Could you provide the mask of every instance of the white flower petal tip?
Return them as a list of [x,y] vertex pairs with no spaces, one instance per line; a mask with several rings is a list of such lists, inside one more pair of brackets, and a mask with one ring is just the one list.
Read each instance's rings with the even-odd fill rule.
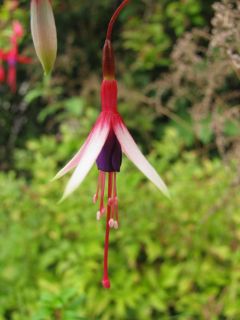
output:
[[61,204],[66,198],[65,196],[64,198],[64,194],[61,199],[57,202],[57,204]]
[[162,179],[158,174],[154,168],[152,167],[150,163],[148,163],[151,167],[153,173],[153,169],[155,172],[155,178],[151,178],[141,169],[140,169],[155,185],[163,194],[164,196],[170,200],[172,199],[171,196],[171,195],[166,185]]
[[53,182],[60,179],[61,178],[70,170],[72,169],[73,168],[69,169],[66,173],[62,168],[50,181],[51,182]]
[[83,145],[80,149],[68,163],[51,179],[51,182],[55,181],[61,178],[62,177],[71,170],[75,168],[78,164],[80,161],[85,150],[85,145],[86,147],[88,143],[91,138],[91,135],[94,134],[95,127],[90,133],[87,139]]
[[51,178],[49,182],[53,182],[61,178],[61,176],[58,172],[52,179]]
[[125,126],[120,117],[114,126],[114,131],[121,145],[123,151],[126,155],[145,176],[169,199],[171,198],[170,194],[166,185],[153,167],[143,155]]
[[54,17],[50,0],[31,0],[31,29],[34,46],[38,57],[43,67],[44,71],[46,75],[50,74],[53,68],[56,59],[57,49],[57,35]]
[[166,197],[171,201],[172,199],[172,197],[166,185],[165,184],[164,182],[164,186],[163,184],[162,188],[159,188],[165,196]]
[[62,202],[66,200],[70,194],[67,194],[64,190],[64,192],[61,198],[57,203],[58,204],[62,204]]

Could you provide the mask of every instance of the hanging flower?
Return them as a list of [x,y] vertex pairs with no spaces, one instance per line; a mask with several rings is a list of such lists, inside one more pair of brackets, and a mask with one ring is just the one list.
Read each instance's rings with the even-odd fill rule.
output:
[[27,64],[31,63],[31,59],[28,57],[23,56],[18,54],[15,50],[16,49],[12,49],[6,54],[6,58],[8,65],[7,83],[13,93],[16,92],[17,86],[17,64],[19,63],[23,64]]
[[[169,198],[168,189],[163,181],[141,152],[137,146],[125,125],[118,111],[117,104],[117,82],[115,79],[115,66],[113,49],[111,43],[111,37],[113,25],[121,10],[128,2],[128,0],[124,0],[115,12],[109,24],[107,35],[103,50],[103,79],[101,87],[101,100],[102,110],[93,128],[85,142],[81,148],[75,155],[57,175],[54,179],[60,178],[72,169],[76,168],[66,187],[62,200],[71,194],[82,182],[96,161],[99,172],[96,194],[92,197],[95,204],[99,199],[99,207],[96,218],[98,220],[106,214],[106,227],[104,257],[104,271],[102,283],[105,288],[110,288],[110,283],[108,275],[108,253],[110,228],[118,229],[119,223],[118,201],[117,190],[117,174],[120,170],[122,159],[122,152],[136,165],[136,167],[145,174],[147,178],[151,181]],[[104,199],[106,184],[108,189],[107,198],[107,203],[105,204]]]
[[36,52],[37,55],[43,67],[45,74],[49,74],[52,70],[55,62],[57,50],[57,38],[55,22],[51,4],[50,0],[31,0],[31,28],[32,36]]
[[8,67],[7,82],[12,92],[16,92],[17,84],[16,76],[17,66],[18,63],[25,64],[29,64],[31,61],[31,59],[25,56],[21,55],[19,55],[18,50],[18,41],[23,35],[23,28],[19,21],[14,21],[13,26],[12,28],[13,32],[10,39],[11,45],[11,49],[5,54],[4,59],[7,61]]

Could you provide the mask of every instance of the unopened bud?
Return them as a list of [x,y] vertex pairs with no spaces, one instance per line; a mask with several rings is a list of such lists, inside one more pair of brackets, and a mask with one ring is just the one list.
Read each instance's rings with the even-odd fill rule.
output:
[[49,0],[31,0],[31,28],[32,36],[36,52],[37,55],[41,63],[46,74],[49,74],[52,70],[55,62],[57,50],[57,38],[55,22],[51,4]]

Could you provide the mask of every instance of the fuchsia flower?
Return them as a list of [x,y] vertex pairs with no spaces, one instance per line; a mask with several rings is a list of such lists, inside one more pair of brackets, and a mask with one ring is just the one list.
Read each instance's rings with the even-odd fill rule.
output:
[[13,33],[10,39],[11,43],[11,49],[5,55],[5,60],[7,61],[8,65],[8,69],[7,82],[12,92],[16,92],[16,84],[17,80],[16,77],[16,73],[17,63],[25,64],[29,64],[31,61],[31,59],[22,55],[19,55],[18,50],[18,41],[23,35],[23,28],[19,21],[14,21],[13,24]]
[[[2,51],[4,50],[0,50],[0,83],[5,81],[5,78],[6,78],[6,81],[10,88],[12,92],[16,92],[16,71],[17,65],[18,63],[25,64],[29,64],[31,61],[31,59],[22,55],[19,55],[18,50],[18,41],[23,37],[24,31],[22,26],[20,22],[18,21],[14,21],[12,25],[12,34],[10,38],[10,45],[11,43],[10,50],[7,52]],[[6,61],[8,65],[8,68],[7,79],[5,76],[5,72],[3,64],[4,61]]]
[[[118,111],[117,104],[117,82],[115,79],[115,69],[114,56],[111,41],[111,35],[113,26],[115,21],[123,7],[130,1],[124,0],[115,12],[109,24],[106,39],[103,50],[103,79],[101,87],[101,100],[102,110],[94,126],[87,139],[81,148],[67,164],[64,168],[59,171],[55,178],[56,179],[61,177],[75,167],[75,170],[67,185],[62,199],[64,199],[74,191],[79,186],[86,176],[89,171],[96,161],[99,172],[97,190],[93,198],[95,204],[99,199],[99,209],[97,212],[97,221],[106,213],[106,227],[104,256],[104,270],[102,283],[105,288],[110,288],[110,283],[108,275],[108,253],[110,228],[118,229],[119,223],[118,203],[117,190],[117,174],[120,170],[123,152],[146,176],[150,180],[169,198],[168,188],[155,170],[142,154],[126,127]],[[105,189],[106,182],[108,188],[106,209],[104,201]]]

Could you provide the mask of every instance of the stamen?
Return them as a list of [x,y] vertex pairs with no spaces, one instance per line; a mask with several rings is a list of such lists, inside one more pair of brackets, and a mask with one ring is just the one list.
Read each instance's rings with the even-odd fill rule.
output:
[[97,211],[96,215],[96,219],[99,221],[101,217],[101,215],[100,211]]
[[109,227],[112,228],[114,227],[114,222],[115,222],[113,218],[112,217],[109,221]]
[[118,229],[118,222],[115,220],[113,225],[114,229]]
[[105,212],[104,204],[104,200],[105,186],[105,173],[101,171],[100,172],[100,177],[101,185],[100,183],[101,189],[100,204],[100,212],[103,213]]
[[99,171],[98,179],[97,188],[96,192],[93,197],[93,203],[95,204],[97,202],[98,198],[100,185],[101,183],[101,174]]
[[98,194],[96,194],[98,193],[94,194],[93,198],[93,202],[95,205],[98,199]]
[[114,172],[113,190],[114,206],[114,213],[117,224],[116,225],[118,226],[113,228],[117,229],[119,224],[118,211],[118,205],[117,190],[116,174],[116,172]]
[[93,197],[93,202],[96,203],[98,199],[99,194],[99,190],[101,192],[100,195],[100,202],[99,209],[96,215],[97,220],[100,220],[101,216],[102,217],[106,210],[105,211],[104,202],[105,184],[105,173],[101,171],[99,171],[98,181],[96,194]]
[[104,214],[106,210],[104,209],[106,208],[102,208],[102,209],[97,211],[96,215],[96,219],[99,221]]
[[115,196],[113,201],[114,201],[115,206],[119,205],[118,204],[118,200],[117,196]]

